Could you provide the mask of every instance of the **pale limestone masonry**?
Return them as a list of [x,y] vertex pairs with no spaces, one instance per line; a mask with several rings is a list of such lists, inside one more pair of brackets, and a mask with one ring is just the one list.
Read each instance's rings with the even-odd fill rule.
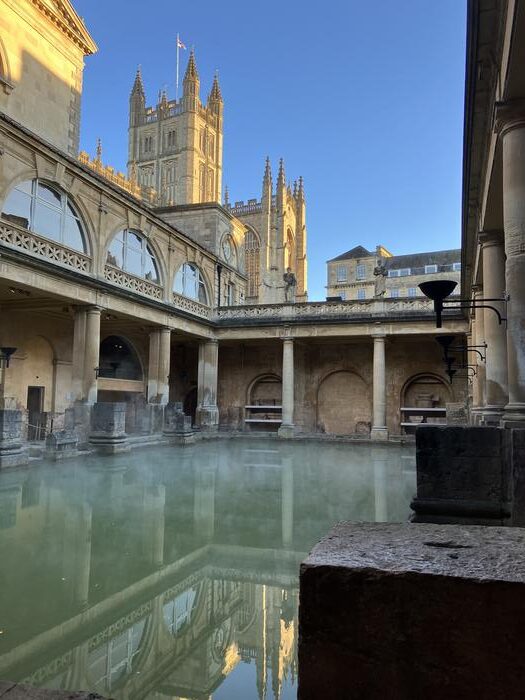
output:
[[80,105],[82,90],[83,57],[92,54],[98,49],[84,25],[68,0],[62,0],[59,4],[37,0],[0,0],[0,110],[71,155],[76,155],[78,151],[80,124]]

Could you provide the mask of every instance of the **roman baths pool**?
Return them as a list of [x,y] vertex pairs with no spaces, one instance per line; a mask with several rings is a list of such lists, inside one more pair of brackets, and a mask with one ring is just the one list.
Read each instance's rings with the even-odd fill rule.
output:
[[27,468],[0,472],[0,679],[59,689],[85,689],[118,699],[153,698],[273,699],[296,698],[298,578],[299,565],[313,545],[336,521],[405,521],[409,515],[409,502],[415,491],[415,455],[413,446],[293,442],[264,439],[216,439],[185,447],[157,447],[111,457],[90,456],[56,464],[41,462]]

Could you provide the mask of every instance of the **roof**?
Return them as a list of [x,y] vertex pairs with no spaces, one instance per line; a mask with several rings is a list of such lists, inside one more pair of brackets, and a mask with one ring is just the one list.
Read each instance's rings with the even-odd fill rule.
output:
[[449,265],[456,262],[460,262],[461,258],[461,249],[451,249],[447,250],[426,252],[394,256],[390,258],[384,258],[384,265],[386,269],[416,268],[434,264],[441,265]]
[[359,245],[344,253],[328,261],[329,262],[352,259],[369,257],[375,255],[375,252],[368,251],[367,249]]
[[84,55],[89,55],[94,53],[99,49],[90,34],[82,19],[76,12],[70,0],[30,0],[40,11],[50,19],[61,32],[67,36],[82,49]]

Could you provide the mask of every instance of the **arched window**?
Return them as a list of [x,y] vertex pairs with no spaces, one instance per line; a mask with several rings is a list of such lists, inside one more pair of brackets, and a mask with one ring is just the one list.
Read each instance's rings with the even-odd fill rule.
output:
[[6,199],[2,211],[2,217],[28,230],[73,249],[83,253],[87,252],[86,241],[81,221],[67,194],[37,179],[22,182],[11,190]]
[[139,381],[143,379],[143,373],[140,361],[135,351],[126,340],[118,336],[111,335],[101,341],[99,355],[99,377],[106,378],[137,380]]
[[295,249],[294,238],[291,230],[288,230],[287,235],[287,240],[285,248],[285,269],[290,268],[294,271],[295,263]]
[[259,281],[259,265],[260,259],[258,238],[254,232],[248,229],[245,233],[244,241],[245,247],[245,268],[248,279],[247,296],[250,297],[254,297],[258,295]]
[[158,283],[159,281],[158,267],[156,261],[155,256],[145,238],[137,231],[125,229],[117,233],[110,246],[107,255],[107,263],[139,277]]
[[208,299],[204,279],[201,272],[197,266],[191,263],[184,263],[178,271],[175,278],[174,289],[175,292],[189,298],[197,300],[204,304],[208,304]]

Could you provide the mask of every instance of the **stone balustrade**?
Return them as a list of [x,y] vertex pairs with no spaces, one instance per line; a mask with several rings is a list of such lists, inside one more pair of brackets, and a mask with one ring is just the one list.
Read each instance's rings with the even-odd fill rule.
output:
[[195,300],[185,297],[174,292],[172,296],[174,306],[179,309],[202,318],[209,319],[211,316],[211,308]]
[[34,256],[48,260],[54,263],[60,264],[84,273],[91,273],[91,257],[69,248],[59,243],[43,237],[13,223],[0,220],[0,244],[22,251]]
[[255,200],[248,200],[248,202],[240,201],[236,202],[228,207],[230,212],[236,216],[244,214],[256,213],[262,211],[262,203]]
[[80,151],[78,158],[79,162],[93,170],[113,184],[126,191],[136,198],[140,198],[143,196],[142,189],[135,181],[128,179],[124,173],[118,172],[111,166],[104,165],[99,158],[90,158],[88,152]]
[[107,280],[112,283],[158,300],[163,300],[163,291],[162,286],[153,282],[131,274],[111,265],[106,264],[104,270],[104,275]]
[[[240,322],[266,319],[270,321],[281,322],[285,320],[318,320],[322,318],[333,318],[334,320],[361,321],[369,318],[408,317],[434,316],[433,302],[425,298],[409,298],[405,299],[393,298],[358,301],[324,302],[313,302],[290,304],[253,305],[222,307],[215,311],[214,320],[218,322]],[[444,315],[454,317],[458,314],[458,309],[445,309]]]

